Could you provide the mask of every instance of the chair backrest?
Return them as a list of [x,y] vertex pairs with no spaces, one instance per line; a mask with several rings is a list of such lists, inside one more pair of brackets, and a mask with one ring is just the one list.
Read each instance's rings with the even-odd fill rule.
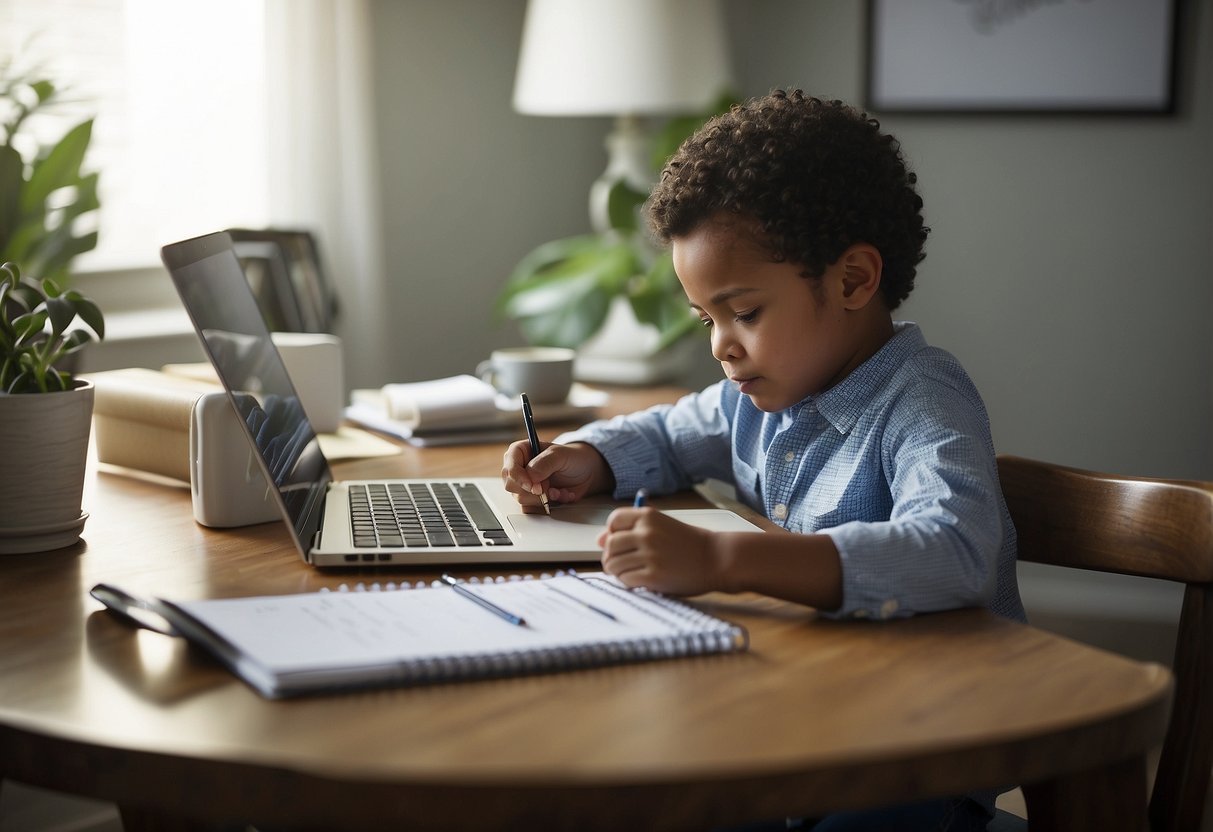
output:
[[1173,666],[1176,683],[1175,697],[1149,807],[1153,832],[1192,830],[1200,826],[1213,763],[1213,483],[1105,475],[1001,454],[997,459],[1002,487],[1018,536],[1019,560],[1142,576],[1186,584]]

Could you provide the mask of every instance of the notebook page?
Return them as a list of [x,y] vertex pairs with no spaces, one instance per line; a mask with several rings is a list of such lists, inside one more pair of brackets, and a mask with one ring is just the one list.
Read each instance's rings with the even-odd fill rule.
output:
[[519,653],[666,637],[703,628],[643,595],[600,589],[591,581],[560,574],[552,578],[466,585],[471,591],[527,621],[525,627],[512,624],[445,586],[381,592],[327,592],[284,596],[178,602],[178,606],[235,645],[243,655],[276,674],[383,665],[429,659]]

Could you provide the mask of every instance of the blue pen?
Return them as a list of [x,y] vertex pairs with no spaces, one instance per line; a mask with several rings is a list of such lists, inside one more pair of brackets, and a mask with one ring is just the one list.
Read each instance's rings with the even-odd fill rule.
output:
[[458,594],[470,600],[512,624],[519,626],[526,626],[526,620],[508,611],[468,589],[451,576],[443,573],[441,580],[448,585]]
[[633,506],[638,508],[642,507],[646,504],[648,493],[646,489],[642,488],[637,490],[634,499]]

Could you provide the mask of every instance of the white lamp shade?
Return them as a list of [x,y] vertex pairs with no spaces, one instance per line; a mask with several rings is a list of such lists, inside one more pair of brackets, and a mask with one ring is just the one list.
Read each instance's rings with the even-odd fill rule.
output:
[[514,107],[518,112],[535,115],[641,115],[701,111],[732,83],[720,0],[529,0],[514,91]]

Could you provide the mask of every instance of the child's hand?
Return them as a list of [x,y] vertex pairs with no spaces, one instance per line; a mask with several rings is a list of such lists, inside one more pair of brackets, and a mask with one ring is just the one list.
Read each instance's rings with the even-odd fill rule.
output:
[[592,446],[576,443],[565,445],[542,443],[540,452],[534,459],[530,458],[529,441],[521,440],[511,444],[506,450],[503,461],[502,476],[506,489],[515,494],[525,513],[542,512],[540,496],[545,490],[551,502],[572,503],[589,494],[609,490],[613,483],[609,467],[601,455]]
[[603,548],[602,563],[605,571],[615,576],[630,588],[640,586],[656,591],[678,595],[695,595],[721,588],[718,576],[720,566],[712,532],[685,524],[649,507],[616,509],[610,516],[598,542]]

